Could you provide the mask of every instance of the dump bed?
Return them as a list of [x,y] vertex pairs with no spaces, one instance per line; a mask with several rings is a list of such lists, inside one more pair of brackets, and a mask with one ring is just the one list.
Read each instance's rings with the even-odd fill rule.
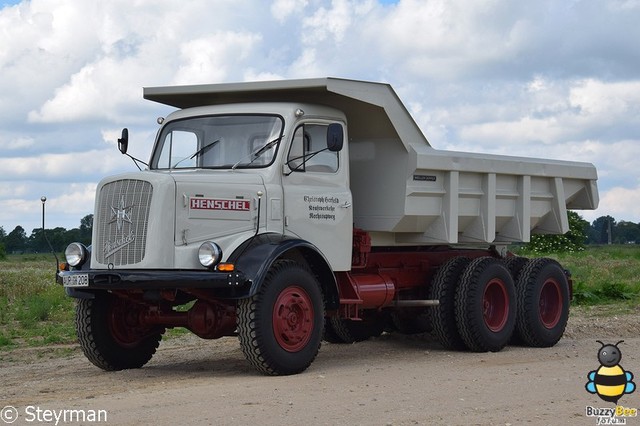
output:
[[593,164],[572,162],[443,151],[433,149],[390,85],[377,83],[330,78],[227,84],[144,88],[144,98],[180,108],[243,102],[272,101],[301,102],[331,106],[346,113],[348,124],[351,184],[355,226],[368,231],[374,236],[374,244],[409,244],[482,243],[529,241],[530,233],[563,233],[568,231],[567,209],[594,209],[598,206],[597,173]]

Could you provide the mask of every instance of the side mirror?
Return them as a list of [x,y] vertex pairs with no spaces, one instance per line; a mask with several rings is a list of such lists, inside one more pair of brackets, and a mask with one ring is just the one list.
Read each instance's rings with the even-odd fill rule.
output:
[[328,150],[333,152],[337,152],[342,150],[344,141],[344,137],[343,128],[341,124],[337,123],[333,123],[328,126],[327,133],[327,146]]
[[122,136],[118,140],[118,147],[119,151],[123,154],[127,154],[128,144],[128,130],[129,129],[125,128],[122,131]]

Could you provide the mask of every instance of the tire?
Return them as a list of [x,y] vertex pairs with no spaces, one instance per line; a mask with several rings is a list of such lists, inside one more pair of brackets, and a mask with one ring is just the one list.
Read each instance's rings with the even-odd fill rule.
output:
[[[523,268],[528,264],[529,260],[528,258],[517,256],[507,257],[504,261],[505,265],[510,272],[516,287],[516,299],[517,297],[517,293],[518,279]],[[522,346],[524,344],[520,338],[518,333],[514,332],[509,342],[510,345]],[[516,326],[517,324],[517,318],[516,320]]]
[[458,330],[456,322],[455,305],[455,295],[459,280],[465,269],[471,260],[465,257],[456,257],[447,261],[440,267],[435,275],[429,290],[429,299],[435,300],[439,300],[439,305],[432,308],[430,312],[431,316],[432,329],[433,334],[442,346],[448,349],[461,350],[465,350],[467,347]]
[[432,330],[430,318],[428,311],[423,308],[410,308],[406,309],[398,309],[391,313],[391,318],[395,331],[401,334],[410,335],[428,332]]
[[550,347],[555,345],[563,335],[568,320],[569,310],[569,288],[567,278],[561,265],[553,259],[541,258],[531,260],[523,269],[516,286],[516,297],[518,306],[516,328],[516,332],[520,340],[526,345],[534,347]]
[[152,357],[156,351],[165,329],[161,327],[154,327],[142,326],[138,322],[140,308],[136,304],[108,293],[96,293],[95,299],[78,299],[76,306],[75,326],[80,345],[86,357],[95,365],[103,370],[110,371],[139,368],[146,364]]
[[364,317],[361,321],[357,321],[336,317],[331,317],[329,320],[331,328],[337,337],[340,343],[353,343],[367,340],[372,337],[379,337],[384,331],[385,322],[383,318],[376,315],[369,317]]
[[323,340],[330,343],[337,344],[346,343],[338,334],[334,329],[332,325],[330,320],[325,319],[325,326],[324,331]]
[[238,329],[241,348],[248,361],[260,372],[270,375],[288,375],[302,372],[313,362],[320,348],[324,327],[324,305],[319,283],[310,270],[291,260],[277,260],[271,267],[260,290],[253,297],[241,300],[238,307]]
[[461,337],[469,349],[476,352],[499,351],[508,343],[515,328],[516,316],[515,290],[513,280],[508,270],[499,260],[489,257],[482,257],[473,260],[466,268],[460,280],[455,299],[456,311],[456,321]]
[[518,279],[523,268],[528,264],[529,260],[528,258],[517,256],[513,256],[505,259],[504,263],[507,268],[511,274],[515,285],[517,286]]

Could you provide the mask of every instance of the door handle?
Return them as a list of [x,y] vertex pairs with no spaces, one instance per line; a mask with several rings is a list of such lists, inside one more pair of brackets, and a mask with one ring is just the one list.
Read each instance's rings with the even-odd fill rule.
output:
[[349,201],[345,201],[340,207],[344,208],[348,208],[352,206],[352,203]]

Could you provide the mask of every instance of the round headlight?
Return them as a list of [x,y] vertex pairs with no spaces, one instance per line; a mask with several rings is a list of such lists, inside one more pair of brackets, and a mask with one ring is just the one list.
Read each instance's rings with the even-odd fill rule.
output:
[[69,244],[65,250],[65,255],[67,262],[70,266],[75,267],[80,266],[86,262],[88,253],[86,248],[80,243],[76,242]]
[[199,262],[205,267],[210,268],[216,265],[221,261],[222,257],[222,251],[220,247],[215,243],[211,242],[204,242],[200,247],[198,252]]

